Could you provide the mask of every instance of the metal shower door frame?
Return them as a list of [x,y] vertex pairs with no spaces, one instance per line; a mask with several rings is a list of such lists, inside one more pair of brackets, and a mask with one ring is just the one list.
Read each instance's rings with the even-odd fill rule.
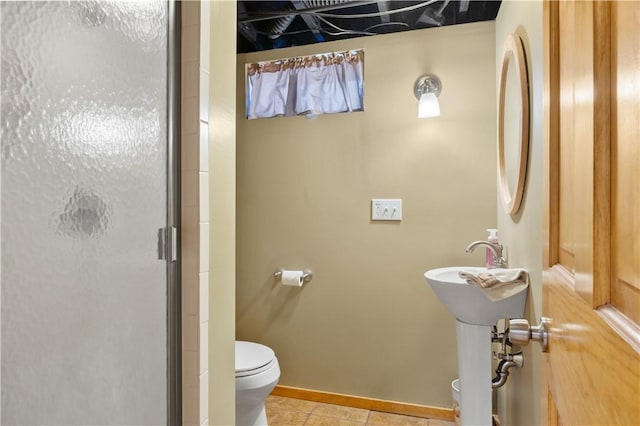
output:
[[168,43],[167,72],[167,192],[167,230],[176,229],[176,241],[170,242],[176,246],[176,259],[172,260],[171,256],[166,256],[167,272],[167,424],[172,426],[182,424],[182,382],[181,359],[181,284],[180,205],[181,201],[180,184],[180,152],[181,144],[180,136],[181,132],[180,121],[181,114],[180,107],[180,59],[181,23],[180,2],[176,0],[170,0],[168,4]]

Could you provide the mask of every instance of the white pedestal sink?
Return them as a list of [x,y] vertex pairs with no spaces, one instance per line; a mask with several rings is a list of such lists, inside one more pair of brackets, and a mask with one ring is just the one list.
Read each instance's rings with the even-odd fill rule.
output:
[[458,356],[458,365],[460,385],[460,417],[462,426],[492,426],[491,345],[491,328],[502,318],[523,318],[527,291],[527,287],[523,286],[519,291],[499,301],[491,301],[478,286],[469,284],[458,276],[462,271],[477,273],[486,271],[486,268],[472,267],[451,267],[430,270],[423,275],[440,300],[456,318],[456,329]]

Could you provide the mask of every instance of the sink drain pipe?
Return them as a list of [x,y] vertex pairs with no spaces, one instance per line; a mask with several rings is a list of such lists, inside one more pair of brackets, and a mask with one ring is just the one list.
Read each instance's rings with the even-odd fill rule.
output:
[[509,374],[509,370],[514,367],[518,367],[522,368],[524,361],[523,357],[522,352],[517,352],[519,353],[502,355],[504,358],[500,360],[500,361],[496,369],[496,376],[492,380],[492,388],[495,389],[502,387],[507,381]]

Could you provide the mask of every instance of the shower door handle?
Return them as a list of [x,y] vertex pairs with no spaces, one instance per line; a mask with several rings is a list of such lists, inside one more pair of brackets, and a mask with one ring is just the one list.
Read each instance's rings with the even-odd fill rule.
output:
[[168,260],[169,262],[173,262],[177,260],[177,244],[178,246],[177,227],[171,226],[167,228],[160,228],[158,231],[158,259],[163,260]]

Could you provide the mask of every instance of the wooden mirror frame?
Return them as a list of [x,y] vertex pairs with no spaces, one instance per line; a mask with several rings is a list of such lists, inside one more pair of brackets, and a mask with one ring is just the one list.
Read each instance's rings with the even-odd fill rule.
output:
[[[500,78],[498,113],[498,176],[500,193],[502,204],[506,213],[512,215],[517,213],[520,207],[524,191],[529,145],[529,132],[530,126],[529,119],[529,88],[527,64],[522,39],[516,34],[510,34],[505,41]],[[521,105],[520,126],[519,155],[517,167],[518,172],[514,194],[510,190],[507,178],[505,163],[505,142],[504,138],[506,85],[511,56],[516,69],[516,76],[520,84]]]

